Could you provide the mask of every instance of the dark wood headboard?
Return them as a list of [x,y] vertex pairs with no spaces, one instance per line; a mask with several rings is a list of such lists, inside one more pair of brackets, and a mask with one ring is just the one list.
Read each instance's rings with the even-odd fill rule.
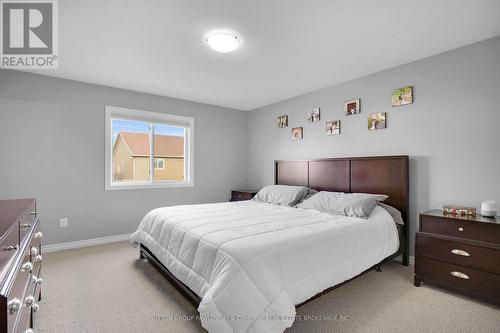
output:
[[385,203],[394,207],[400,211],[406,224],[408,219],[409,197],[408,156],[378,156],[374,157],[333,158],[309,160],[281,160],[275,161],[275,184],[307,186],[320,191],[328,191],[352,193],[369,193],[384,194],[389,196]]

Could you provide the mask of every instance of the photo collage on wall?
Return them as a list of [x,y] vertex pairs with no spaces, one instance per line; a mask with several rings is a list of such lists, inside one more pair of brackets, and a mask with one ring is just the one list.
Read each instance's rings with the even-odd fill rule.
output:
[[[405,87],[394,89],[391,95],[391,103],[392,107],[402,106],[414,103],[413,90],[413,86],[405,86]],[[374,131],[387,128],[387,112],[376,112],[368,115],[367,122],[367,127],[369,131]],[[345,116],[351,116],[361,114],[361,98],[355,98],[344,102],[344,112]],[[341,134],[341,120],[329,120],[325,122],[326,128],[325,135],[330,136]],[[309,123],[319,122],[321,118],[320,113],[320,107],[313,107],[307,113],[306,118]],[[293,140],[299,140],[303,139],[303,127],[299,126],[297,127],[293,127],[291,131],[291,136]],[[289,115],[281,115],[277,117],[277,128],[284,128],[288,127],[289,121]]]

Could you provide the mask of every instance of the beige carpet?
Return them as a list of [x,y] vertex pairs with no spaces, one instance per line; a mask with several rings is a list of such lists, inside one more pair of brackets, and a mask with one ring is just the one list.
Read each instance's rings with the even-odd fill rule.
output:
[[[41,333],[98,332],[205,332],[198,321],[189,319],[189,315],[196,315],[196,309],[159,273],[146,261],[138,259],[138,251],[124,242],[112,244],[46,254],[43,269],[44,280],[43,299],[36,318],[35,331]],[[297,313],[302,316],[302,320],[296,320],[289,332],[477,332],[500,332],[500,311],[498,307],[477,301],[427,285],[417,288],[412,285],[412,267],[405,267],[395,262],[384,265],[382,272],[371,271],[300,308]],[[169,320],[165,317],[177,316],[177,320]]]

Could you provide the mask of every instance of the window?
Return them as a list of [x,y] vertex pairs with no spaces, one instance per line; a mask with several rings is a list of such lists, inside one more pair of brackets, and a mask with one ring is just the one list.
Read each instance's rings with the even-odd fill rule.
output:
[[155,158],[154,163],[154,169],[157,170],[164,170],[165,168],[165,159],[161,159]]
[[188,117],[106,106],[105,190],[126,189],[137,189],[167,187],[185,187],[194,185],[193,174],[193,136],[194,118]]

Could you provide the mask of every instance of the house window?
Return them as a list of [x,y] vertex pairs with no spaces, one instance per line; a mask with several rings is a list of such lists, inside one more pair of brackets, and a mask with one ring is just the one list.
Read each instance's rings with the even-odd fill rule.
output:
[[167,187],[185,187],[194,185],[193,174],[193,136],[194,118],[108,106],[106,107],[105,186],[105,190],[126,189],[137,189]]
[[154,169],[157,170],[164,170],[165,168],[165,159],[161,158],[162,159],[156,158],[154,160]]

